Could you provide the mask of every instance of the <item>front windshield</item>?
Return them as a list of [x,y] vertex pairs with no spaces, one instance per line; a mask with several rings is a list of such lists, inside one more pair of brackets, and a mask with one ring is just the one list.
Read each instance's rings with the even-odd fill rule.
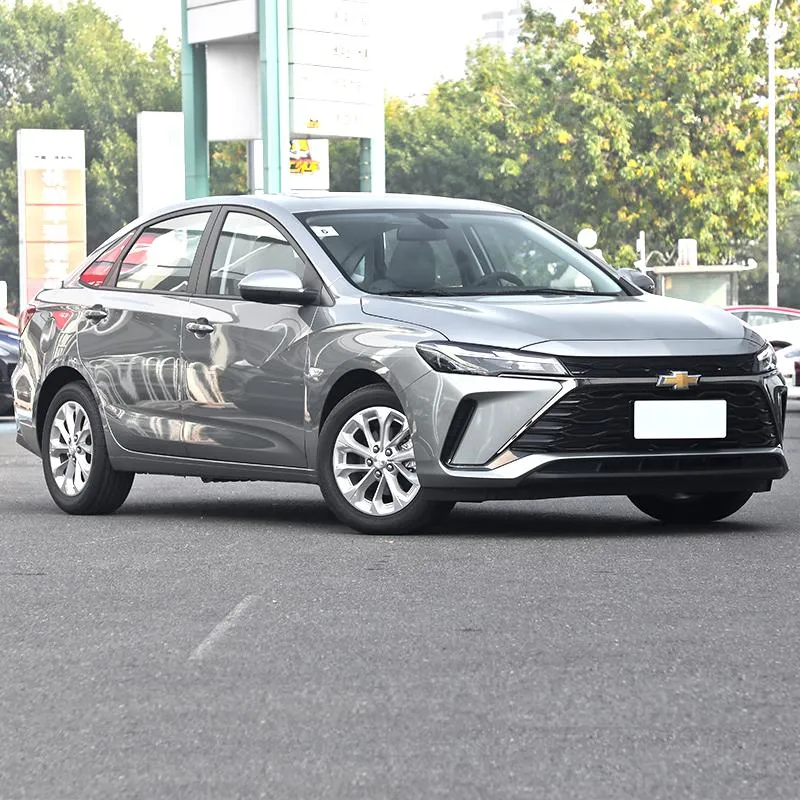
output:
[[302,220],[318,239],[342,272],[350,281],[368,293],[404,296],[424,295],[573,294],[623,294],[621,285],[578,251],[542,227],[517,214],[496,212],[403,211],[353,211],[319,212],[302,216]]

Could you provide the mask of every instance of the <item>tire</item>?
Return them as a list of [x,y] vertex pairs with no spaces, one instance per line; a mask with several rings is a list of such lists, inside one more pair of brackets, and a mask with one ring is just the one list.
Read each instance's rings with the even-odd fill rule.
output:
[[[355,530],[372,535],[403,535],[427,530],[447,516],[455,504],[425,499],[425,489],[419,486],[407,421],[398,398],[387,386],[372,385],[357,390],[340,401],[327,418],[320,434],[317,469],[320,487],[326,501],[338,519]],[[378,441],[391,445],[374,454]],[[352,487],[352,501],[344,495]],[[367,459],[375,463],[368,466]]]
[[[75,382],[63,387],[56,395],[47,411],[42,436],[42,455],[44,476],[49,491],[56,505],[67,513],[75,515],[100,515],[113,513],[124,503],[132,487],[135,473],[115,471],[110,464],[101,417],[91,391],[85,383]],[[65,433],[78,433],[70,443]]]
[[642,512],[662,522],[672,524],[708,524],[727,518],[741,509],[753,495],[749,492],[734,492],[730,493],[711,493],[698,495],[674,496],[634,495],[628,498]]

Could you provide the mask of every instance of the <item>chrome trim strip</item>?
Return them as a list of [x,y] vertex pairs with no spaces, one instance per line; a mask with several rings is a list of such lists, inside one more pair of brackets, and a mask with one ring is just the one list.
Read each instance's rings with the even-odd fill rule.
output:
[[537,411],[535,415],[501,446],[495,454],[486,463],[488,469],[501,456],[505,457],[505,453],[514,441],[538,419],[563,398],[565,395],[578,388],[579,384],[575,379],[568,379],[561,382],[561,388],[557,394],[547,403]]
[[784,449],[779,446],[774,448],[740,449],[706,451],[702,452],[692,451],[677,451],[658,453],[611,453],[576,455],[553,455],[533,454],[519,458],[510,463],[506,463],[493,469],[488,466],[477,469],[471,468],[465,469],[445,468],[444,472],[452,478],[513,480],[533,473],[547,464],[557,461],[581,461],[622,458],[629,459],[676,457],[737,456],[756,455],[778,455],[785,458]]

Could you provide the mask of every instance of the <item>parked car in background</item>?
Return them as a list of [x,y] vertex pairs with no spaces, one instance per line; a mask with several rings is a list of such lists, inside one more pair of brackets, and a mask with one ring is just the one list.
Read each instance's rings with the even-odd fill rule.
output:
[[191,201],[132,223],[98,248],[60,288],[42,291],[21,316],[21,359],[13,377],[18,442],[43,458],[44,479],[56,504],[70,514],[112,513],[125,501],[137,472],[197,476],[206,481],[267,480],[318,484],[333,514],[355,529],[374,534],[410,533],[437,524],[457,502],[616,494],[626,496],[644,513],[668,523],[706,524],[729,516],[788,472],[782,445],[786,392],[771,346],[754,330],[720,309],[651,295],[653,282],[639,271],[614,270],[569,238],[521,212],[488,203],[429,197],[330,194],[316,197],[221,197]]
[[12,373],[17,364],[19,355],[19,336],[15,328],[0,326],[0,416],[5,416],[11,414],[13,409],[11,378]]
[[800,346],[800,321],[784,321],[758,326],[755,330],[765,339],[771,343],[776,351],[792,346]]
[[7,312],[0,311],[0,327],[7,328],[13,328],[14,330],[18,330],[18,318],[12,315]]
[[785,322],[800,321],[800,310],[791,308],[754,305],[733,306],[724,309],[741,319],[752,327],[758,328],[765,325]]
[[780,350],[777,354],[777,358],[778,368],[786,383],[788,388],[788,397],[792,399],[800,399],[800,346],[791,346]]

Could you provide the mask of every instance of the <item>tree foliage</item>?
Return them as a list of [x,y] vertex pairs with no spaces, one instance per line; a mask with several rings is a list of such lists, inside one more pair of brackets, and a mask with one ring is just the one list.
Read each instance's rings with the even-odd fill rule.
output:
[[8,280],[11,293],[15,295],[18,257],[16,150],[16,131],[21,128],[63,128],[82,129],[86,132],[88,240],[91,248],[137,215],[137,191],[136,117],[139,111],[173,111],[181,109],[178,56],[164,39],[157,40],[151,52],[146,54],[125,38],[119,24],[87,0],[77,0],[61,13],[36,0],[0,6],[0,220],[0,279]]
[[[519,49],[510,56],[489,47],[472,52],[464,79],[440,84],[419,108],[394,101],[387,108],[389,182],[391,189],[478,197],[521,207],[573,233],[586,224],[595,228],[612,260],[629,266],[635,258],[633,245],[639,230],[646,230],[651,248],[670,253],[680,237],[697,238],[702,261],[725,264],[747,255],[766,229],[766,55],[763,36],[766,2],[747,10],[736,0],[597,0],[586,3],[578,16],[559,23],[552,15],[527,10]],[[800,153],[799,96],[797,84],[780,80],[779,192],[784,201],[793,182],[790,166]],[[780,47],[781,66],[800,64],[800,7],[797,0],[784,0],[781,13],[787,28]]]

